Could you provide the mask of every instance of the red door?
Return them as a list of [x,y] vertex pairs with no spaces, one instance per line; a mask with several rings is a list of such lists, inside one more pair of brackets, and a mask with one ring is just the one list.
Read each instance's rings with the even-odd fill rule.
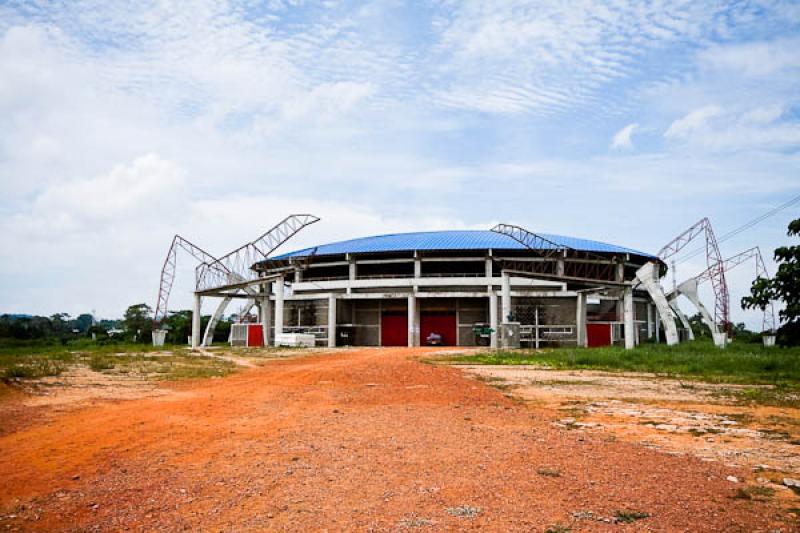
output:
[[261,324],[249,324],[247,330],[247,347],[259,347],[263,346],[263,328]]
[[586,325],[587,333],[587,343],[588,347],[594,347],[607,346],[611,345],[611,324],[590,324],[592,323]]
[[420,318],[420,342],[423,346],[427,344],[426,340],[432,331],[442,336],[442,345],[453,346],[457,345],[456,313],[438,312],[423,312]]
[[407,313],[384,313],[381,318],[381,346],[408,346],[408,318]]

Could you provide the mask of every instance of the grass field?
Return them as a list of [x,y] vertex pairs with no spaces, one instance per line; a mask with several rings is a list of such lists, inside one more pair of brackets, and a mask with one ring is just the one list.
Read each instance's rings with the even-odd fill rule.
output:
[[0,379],[31,379],[59,375],[72,365],[86,366],[94,371],[122,374],[156,375],[161,379],[179,379],[221,376],[233,372],[234,364],[227,361],[194,355],[186,346],[168,346],[156,348],[148,344],[121,343],[117,344],[98,344],[86,339],[65,344],[21,343],[0,345]]
[[477,354],[449,357],[448,361],[454,363],[500,365],[535,365],[559,369],[590,369],[612,371],[645,372],[722,383],[757,384],[769,384],[800,389],[800,347],[788,348],[765,348],[759,344],[732,343],[725,349],[718,349],[709,341],[699,340],[671,347],[659,344],[643,344],[632,350],[626,350],[622,347],[584,348],[567,348],[484,352]]

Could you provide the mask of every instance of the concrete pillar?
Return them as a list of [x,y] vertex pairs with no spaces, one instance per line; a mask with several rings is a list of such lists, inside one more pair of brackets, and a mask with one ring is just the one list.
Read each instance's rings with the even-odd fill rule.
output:
[[576,304],[576,343],[578,347],[587,347],[586,326],[586,297],[585,293],[578,293]]
[[414,260],[414,277],[418,279],[419,278],[421,278],[421,259],[417,254],[415,251]]
[[272,287],[272,283],[268,283],[264,285],[262,292],[264,297],[262,301],[262,327],[265,346],[271,346],[273,337],[271,325],[272,321],[272,303],[270,298]]
[[643,288],[647,291],[657,308],[659,317],[664,327],[667,344],[671,346],[679,343],[679,337],[675,323],[674,314],[659,283],[658,272],[656,264],[652,262],[648,262],[637,270],[636,276]]
[[198,293],[194,293],[194,300],[192,320],[192,340],[191,345],[192,349],[196,349],[200,346],[201,324],[201,316],[202,296]]
[[331,293],[328,298],[328,347],[333,349],[336,345],[336,341],[337,301],[335,294]]
[[274,328],[275,334],[274,338],[283,333],[284,323],[284,277],[280,276],[275,283],[275,324]]
[[294,283],[298,283],[302,282],[303,276],[303,275],[302,271],[298,269],[294,271]]
[[623,312],[625,349],[633,349],[636,345],[636,334],[634,318],[634,311],[633,292],[632,287],[629,286],[624,288],[623,299]]
[[710,313],[700,300],[698,290],[698,281],[693,278],[684,282],[677,287],[677,292],[686,296],[699,311],[704,321],[711,331],[713,340],[715,345],[722,348],[726,347],[727,343],[727,336],[726,332],[721,330],[714,320]]
[[688,319],[679,306],[677,299],[678,295],[677,292],[667,296],[668,301],[675,314],[680,321],[683,327],[687,332],[687,338],[691,341],[695,340],[694,334],[690,323]]
[[494,349],[498,349],[498,306],[496,293],[493,291],[489,291],[489,309],[490,327],[492,331],[490,339],[490,347]]
[[647,338],[652,339],[654,334],[653,329],[653,307],[651,303],[646,303],[647,317],[647,324],[646,322],[647,330]]
[[418,336],[417,315],[417,297],[411,294],[408,298],[408,347],[419,346]]
[[350,259],[349,266],[349,280],[351,281],[355,281],[357,276],[357,265],[355,260],[354,259]]
[[511,308],[511,296],[510,275],[504,271],[502,275],[501,310],[502,308],[501,323],[505,323],[510,322]]
[[622,283],[624,280],[624,271],[625,267],[624,262],[620,262],[615,265],[616,269],[615,272],[615,279],[618,283]]

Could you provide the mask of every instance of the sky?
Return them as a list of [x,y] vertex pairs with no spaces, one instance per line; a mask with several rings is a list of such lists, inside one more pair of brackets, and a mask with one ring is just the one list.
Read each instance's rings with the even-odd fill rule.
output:
[[[708,217],[720,236],[800,193],[800,3],[788,1],[496,1],[462,0],[365,2],[281,0],[266,1],[0,2],[0,312],[44,314],[96,311],[98,317],[117,318],[132,302],[155,304],[160,270],[172,236],[177,233],[219,256],[252,239],[290,213],[313,213],[323,219],[297,236],[283,251],[330,241],[389,232],[490,227],[499,221],[519,224],[533,231],[595,239],[653,253],[701,217]],[[758,244],[774,273],[771,250],[787,241],[786,224],[800,215],[799,203],[719,245],[726,257]],[[744,265],[729,273],[733,319],[760,328],[760,315],[739,310],[738,301],[747,291],[755,269]],[[189,308],[194,264],[183,257],[171,308]],[[678,282],[704,269],[703,256],[677,264]]]

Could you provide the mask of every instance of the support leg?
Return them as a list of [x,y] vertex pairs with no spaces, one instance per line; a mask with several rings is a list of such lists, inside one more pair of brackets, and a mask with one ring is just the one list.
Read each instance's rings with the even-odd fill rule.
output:
[[651,298],[656,306],[660,318],[664,327],[666,339],[668,345],[675,345],[679,343],[679,338],[674,318],[674,314],[658,281],[658,272],[657,272],[655,263],[649,262],[637,270],[636,277],[649,294]]
[[201,326],[201,316],[202,296],[198,293],[194,293],[194,301],[192,319],[192,338],[191,346],[193,350],[198,348],[200,344]]
[[416,316],[416,309],[417,299],[415,295],[409,295],[408,300],[408,346],[411,347],[418,345],[417,339]]
[[275,323],[274,327],[275,333],[272,343],[276,342],[278,335],[283,334],[284,320],[284,279],[281,275],[275,283]]
[[333,349],[336,345],[336,333],[337,311],[337,300],[335,294],[331,293],[328,298],[328,347]]
[[489,307],[490,327],[492,331],[490,339],[490,346],[493,350],[498,348],[498,307],[497,296],[494,291],[489,291]]
[[201,345],[204,347],[210,346],[213,341],[213,333],[219,321],[232,299],[231,297],[225,297],[220,303],[206,326]]
[[586,293],[578,293],[576,303],[576,343],[578,347],[587,347],[586,324]]
[[625,346],[626,349],[632,349],[636,346],[635,331],[634,314],[633,291],[631,287],[625,287],[623,298],[623,311]]

